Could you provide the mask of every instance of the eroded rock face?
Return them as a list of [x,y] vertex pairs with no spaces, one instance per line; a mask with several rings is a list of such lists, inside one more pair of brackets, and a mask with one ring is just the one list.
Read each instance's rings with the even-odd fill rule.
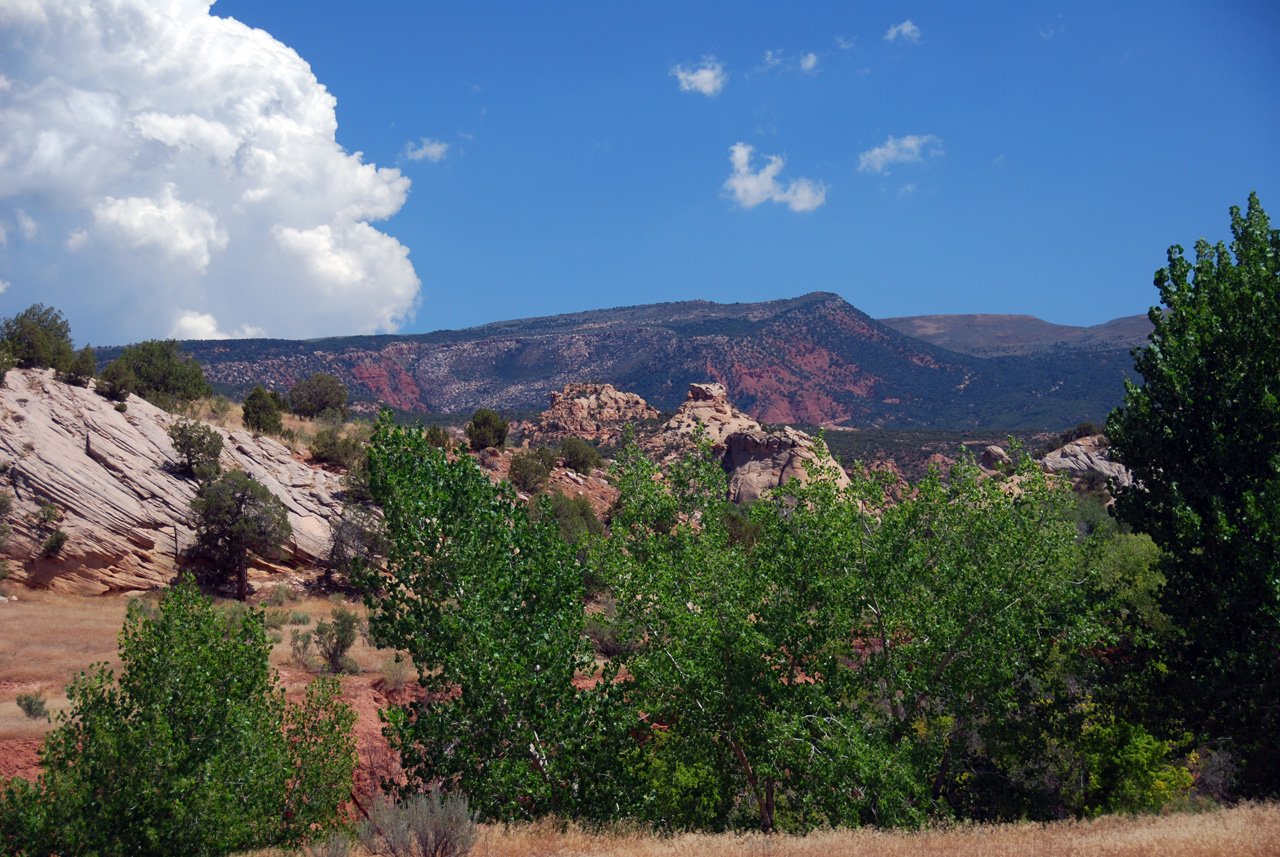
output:
[[[167,433],[176,418],[137,397],[129,397],[125,413],[89,389],[65,385],[54,380],[52,371],[12,370],[0,395],[0,462],[9,465],[0,488],[15,495],[9,522],[14,530],[7,552],[11,579],[28,585],[86,594],[148,589],[168,584],[175,575],[175,557],[188,549],[195,539],[188,508],[197,484],[173,471],[177,459]],[[328,553],[329,519],[341,511],[341,477],[295,460],[285,446],[269,438],[218,429],[225,439],[221,462],[224,470],[238,468],[267,486],[285,505],[294,535],[282,550],[282,562],[308,566]],[[67,541],[54,557],[43,556],[42,547],[54,529],[67,533]],[[49,503],[56,507],[56,519],[44,522],[40,513]],[[265,563],[255,563],[258,574],[283,568]]]
[[551,392],[551,407],[543,412],[540,423],[530,433],[530,440],[543,443],[560,441],[569,436],[575,436],[607,443],[619,440],[626,426],[657,419],[661,414],[637,394],[619,391],[609,384],[569,384],[560,392]]
[[1065,472],[1073,478],[1086,478],[1093,474],[1098,474],[1108,479],[1114,479],[1119,487],[1126,487],[1132,484],[1132,476],[1128,470],[1120,464],[1111,460],[1108,455],[1109,445],[1105,435],[1096,435],[1076,440],[1046,455],[1041,461],[1041,466],[1048,472]]
[[[667,458],[682,454],[690,448],[696,425],[702,425],[713,445],[713,451],[730,475],[730,493],[732,501],[740,503],[751,502],[793,478],[809,480],[805,462],[816,458],[815,440],[805,433],[788,427],[776,432],[765,432],[759,424],[729,403],[724,385],[716,383],[693,383],[690,388],[685,401],[673,416],[646,446],[651,453]],[[833,462],[833,474],[841,486],[849,484],[848,476]]]
[[[760,430],[735,432],[725,439],[724,466],[730,474],[730,499],[737,504],[753,502],[769,491],[795,479],[807,484],[810,478],[806,464],[817,459],[814,439],[805,433],[785,426],[781,431],[769,433]],[[839,466],[828,458],[829,473],[839,487],[847,486],[851,481]]]

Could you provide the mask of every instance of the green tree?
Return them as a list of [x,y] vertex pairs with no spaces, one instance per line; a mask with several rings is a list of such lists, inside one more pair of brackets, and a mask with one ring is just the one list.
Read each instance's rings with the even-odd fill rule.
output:
[[628,762],[639,750],[628,734],[636,716],[613,685],[617,669],[607,667],[595,688],[575,690],[575,674],[595,670],[592,649],[584,637],[582,573],[553,523],[532,523],[508,485],[495,486],[466,456],[450,460],[443,450],[430,445],[420,429],[397,427],[384,410],[369,448],[370,487],[384,512],[390,544],[387,568],[353,572],[353,580],[365,593],[370,633],[377,644],[410,654],[428,693],[426,700],[386,711],[387,731],[415,790],[433,780],[466,794],[484,818],[517,819],[552,813],[585,819],[614,817],[631,809],[638,796]]
[[1118,491],[1117,514],[1137,531],[1149,534],[1162,552],[1159,569],[1168,580],[1160,603],[1180,635],[1167,649],[1169,672],[1161,698],[1171,731],[1187,725],[1205,740],[1228,743],[1239,759],[1244,792],[1256,796],[1280,794],[1280,654],[1280,380],[1280,231],[1274,230],[1255,193],[1250,195],[1246,214],[1231,208],[1232,245],[1198,240],[1194,265],[1175,244],[1154,279],[1164,308],[1155,307],[1148,313],[1154,327],[1148,347],[1135,351],[1135,366],[1144,383],[1126,386],[1125,402],[1106,423],[1113,454],[1134,473],[1134,486]]
[[0,339],[0,388],[4,388],[7,384],[7,373],[17,365],[17,361],[14,357],[10,345],[6,342]]
[[66,369],[60,373],[61,379],[67,383],[77,386],[86,386],[89,380],[95,376],[97,371],[97,362],[95,353],[89,345],[78,352]]
[[170,427],[168,433],[178,457],[182,471],[187,475],[203,482],[221,475],[221,469],[219,461],[223,446],[223,436],[215,429],[198,421],[186,420],[179,420]]
[[264,556],[274,556],[292,532],[283,503],[265,487],[240,470],[233,470],[216,479],[202,483],[191,503],[196,530],[196,550],[213,562],[220,572],[236,575],[238,599],[247,600],[248,590],[247,566],[249,552]]
[[[662,738],[649,743],[651,764],[666,777],[682,770],[700,780],[702,812],[719,806],[713,826],[728,825],[743,793],[760,829],[805,829],[824,824],[914,824],[935,812],[946,812],[945,800],[965,785],[956,775],[969,746],[982,746],[988,728],[1035,694],[1030,679],[1050,661],[1090,638],[1074,526],[1067,520],[1068,492],[1024,461],[1015,494],[962,461],[945,480],[936,472],[918,486],[914,496],[890,505],[882,482],[863,473],[842,491],[829,478],[790,484],[749,508],[754,540],[722,513],[727,490],[725,475],[705,443],[698,459],[674,465],[664,476],[631,445],[620,455],[617,473],[622,494],[608,541],[598,541],[592,558],[616,594],[621,638],[636,648],[622,659],[632,676],[627,693],[652,722],[669,724]],[[656,806],[679,807],[658,781]],[[678,816],[658,821],[689,823]]]
[[545,483],[549,475],[549,469],[533,450],[517,453],[512,457],[508,473],[508,477],[512,484],[525,493],[533,494],[540,490]]
[[211,395],[212,389],[205,377],[203,369],[197,361],[182,352],[179,342],[171,340],[151,340],[125,347],[112,365],[121,364],[114,372],[113,378],[132,378],[132,386],[130,390],[158,407],[170,409],[179,403]]
[[244,400],[242,408],[244,423],[252,432],[263,434],[279,434],[283,429],[281,411],[277,402],[262,386],[258,384]]
[[137,379],[128,365],[120,360],[116,360],[109,364],[103,369],[96,388],[97,392],[114,401],[123,402],[136,391],[138,383]]
[[13,317],[0,321],[0,340],[7,344],[8,350],[21,368],[53,368],[61,371],[68,369],[75,358],[70,333],[70,326],[59,310],[37,303]]
[[347,412],[348,389],[336,377],[323,373],[315,373],[294,385],[289,393],[289,401],[293,412],[300,416],[312,418],[327,410],[339,411],[345,416]]
[[338,809],[350,792],[355,764],[354,711],[338,701],[338,683],[324,678],[310,684],[303,704],[288,705],[268,662],[270,648],[258,610],[232,618],[217,611],[188,583],[168,591],[156,612],[131,604],[120,637],[121,673],[118,680],[104,663],[78,676],[68,688],[69,708],[40,750],[44,774],[34,783],[15,778],[0,794],[0,848],[7,853],[81,855],[221,855],[279,845],[295,845],[339,824]]
[[480,450],[491,447],[496,448],[502,448],[505,444],[509,426],[508,421],[504,420],[495,412],[487,408],[479,408],[474,414],[472,420],[465,429],[469,440],[471,449]]
[[565,437],[562,444],[561,453],[565,462],[565,466],[583,474],[589,474],[594,469],[601,465],[602,459],[596,448],[584,440],[575,436]]

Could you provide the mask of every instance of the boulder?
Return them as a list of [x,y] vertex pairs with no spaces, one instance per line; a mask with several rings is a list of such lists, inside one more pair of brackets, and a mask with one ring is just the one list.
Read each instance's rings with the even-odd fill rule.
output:
[[723,453],[725,439],[737,431],[760,431],[761,425],[729,403],[725,387],[718,383],[692,383],[684,402],[672,417],[645,446],[649,451],[668,458],[689,449],[696,425],[702,425],[717,452]]
[[1114,479],[1119,487],[1128,487],[1133,481],[1131,473],[1122,465],[1111,460],[1108,455],[1109,444],[1105,435],[1094,435],[1076,440],[1046,455],[1040,462],[1043,469],[1049,472],[1065,473],[1074,478],[1087,478],[1092,474],[1098,474],[1107,479]]
[[[769,491],[797,478],[806,484],[810,477],[806,464],[818,459],[814,439],[805,433],[785,426],[781,431],[771,432],[752,430],[735,432],[726,438],[723,465],[730,475],[730,499],[738,504],[753,502]],[[839,466],[828,458],[829,474],[840,487],[848,486],[850,479]]]
[[[0,396],[0,488],[15,495],[9,522],[14,530],[6,554],[12,580],[28,585],[86,594],[148,589],[169,584],[194,538],[189,506],[197,485],[176,472],[177,458],[167,432],[177,418],[132,395],[123,411],[89,389],[56,382],[51,371],[11,370]],[[341,511],[341,477],[294,459],[287,447],[273,439],[217,429],[225,437],[221,463],[224,470],[237,468],[266,485],[284,504],[294,532],[279,561],[297,566],[311,565],[328,552],[330,519]],[[43,556],[43,545],[55,529],[67,534],[65,545],[52,557]],[[280,569],[280,564],[255,563],[259,573]],[[44,520],[41,509],[50,509],[54,520]]]
[[528,432],[529,440],[538,443],[555,443],[571,436],[598,440],[607,444],[620,439],[626,426],[658,419],[661,414],[637,394],[619,391],[609,384],[567,384],[563,391],[550,393],[551,406],[543,412],[539,423]]

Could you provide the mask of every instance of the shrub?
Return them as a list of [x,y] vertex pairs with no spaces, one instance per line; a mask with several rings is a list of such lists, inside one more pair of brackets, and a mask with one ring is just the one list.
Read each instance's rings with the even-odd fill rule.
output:
[[321,620],[317,625],[315,631],[315,644],[331,673],[360,673],[358,665],[347,655],[361,631],[362,622],[357,614],[340,606],[334,608],[331,615],[332,621]]
[[281,607],[288,603],[300,601],[302,596],[290,586],[286,584],[277,584],[262,600],[262,604],[267,606],[276,607]]
[[597,449],[581,438],[571,436],[564,439],[562,444],[561,453],[565,461],[565,466],[587,476],[602,463],[602,459]]
[[330,520],[331,534],[330,548],[324,563],[326,580],[331,581],[334,574],[349,576],[357,566],[371,566],[387,553],[387,541],[382,519],[375,513],[361,506],[347,504],[338,517]]
[[125,413],[127,410],[127,403],[122,401],[116,403],[115,410],[121,413]]
[[45,698],[39,693],[22,693],[17,696],[16,702],[20,710],[30,719],[49,719]]
[[299,416],[311,418],[316,417],[326,411],[335,411],[344,419],[347,413],[348,389],[336,377],[323,373],[315,373],[308,378],[295,384],[289,393],[289,401],[293,412]]
[[549,470],[538,455],[533,451],[528,451],[515,454],[512,458],[508,474],[509,481],[522,491],[531,494],[536,493],[544,485],[549,474]]
[[122,403],[137,390],[138,380],[133,372],[125,362],[118,359],[104,368],[96,386],[96,391],[107,398]]
[[480,408],[474,414],[471,422],[466,429],[471,449],[480,450],[491,447],[496,448],[502,448],[505,444],[509,426],[508,421],[504,420],[495,412],[486,408]]
[[0,388],[4,388],[7,384],[7,373],[18,364],[8,344],[0,339]]
[[417,793],[401,801],[381,796],[370,809],[369,818],[359,826],[359,843],[371,854],[395,857],[460,857],[471,850],[477,837],[476,816],[469,812],[466,796],[459,794],[441,795],[439,788],[434,788],[427,794]]
[[57,530],[49,536],[42,546],[41,555],[46,558],[51,558],[58,555],[69,539],[69,536],[63,530]]
[[61,380],[71,385],[83,387],[87,385],[88,381],[96,375],[97,369],[97,362],[95,353],[91,347],[87,346],[80,351],[66,368],[59,373]]
[[279,434],[283,428],[283,424],[280,407],[273,397],[259,384],[249,394],[244,400],[242,408],[244,423],[252,431],[262,434]]
[[426,428],[424,434],[427,443],[434,447],[447,449],[451,447],[451,441],[447,431],[444,427],[434,423]]
[[221,472],[219,460],[223,447],[223,439],[221,434],[213,428],[202,423],[186,420],[180,420],[170,427],[168,433],[179,459],[182,472],[203,482],[209,479],[216,478]]
[[[182,352],[178,341],[171,340],[152,340],[125,347],[118,358],[104,371],[103,376],[109,387],[115,388],[118,381],[124,381],[131,388],[126,392],[133,392],[160,408],[171,409],[179,403],[188,402],[211,394],[212,390],[199,363]],[[109,398],[124,398],[108,393]],[[108,381],[108,371],[114,373]]]
[[196,533],[195,551],[211,560],[222,574],[236,574],[239,600],[244,601],[248,594],[247,566],[249,553],[272,556],[292,533],[283,503],[264,486],[237,469],[214,479],[202,483],[191,503]]
[[13,317],[0,321],[0,341],[3,341],[16,364],[23,368],[53,368],[60,371],[68,370],[75,359],[70,334],[70,325],[57,309],[37,303]]
[[530,514],[531,520],[538,520],[548,514],[559,526],[561,536],[568,544],[576,544],[587,535],[600,535],[603,531],[603,526],[596,515],[589,499],[582,495],[571,498],[562,492],[556,491],[545,500],[535,505]]
[[46,773],[33,784],[16,778],[0,794],[0,823],[6,854],[217,855],[299,843],[337,826],[339,806],[350,793],[356,760],[352,709],[338,701],[338,683],[324,678],[310,684],[303,704],[287,705],[268,661],[270,650],[259,615],[250,609],[238,621],[223,616],[188,583],[168,591],[154,620],[131,607],[120,635],[121,673],[118,680],[104,663],[76,677],[68,689],[70,707],[44,742],[40,757]]
[[316,668],[315,658],[313,650],[313,636],[311,632],[295,629],[291,631],[290,643],[292,659],[296,666],[305,670],[312,670]]
[[314,460],[338,465],[349,469],[363,454],[362,444],[355,437],[343,435],[338,427],[326,427],[317,432],[310,446],[311,455]]
[[41,505],[37,515],[38,520],[40,524],[45,525],[51,524],[57,521],[60,515],[58,507],[53,502],[46,502]]

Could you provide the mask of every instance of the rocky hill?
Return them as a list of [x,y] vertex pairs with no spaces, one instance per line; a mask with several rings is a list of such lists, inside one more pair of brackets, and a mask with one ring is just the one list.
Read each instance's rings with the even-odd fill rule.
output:
[[[123,412],[90,390],[56,382],[51,371],[11,370],[0,394],[0,487],[15,496],[9,520],[13,532],[6,554],[11,579],[28,585],[86,594],[167,586],[195,537],[188,511],[197,483],[174,473],[176,457],[167,432],[175,417],[132,395]],[[285,505],[294,532],[278,563],[255,562],[250,575],[257,579],[311,565],[327,553],[330,539],[329,519],[341,510],[341,477],[295,459],[280,442],[243,431],[224,432],[223,469],[239,468],[267,486]],[[42,548],[55,531],[66,533],[65,545],[48,557]]]
[[[1087,419],[1100,420],[1121,399],[1123,378],[1132,370],[1127,349],[1102,349],[982,359],[941,348],[874,320],[834,294],[816,292],[795,299],[749,304],[719,304],[697,301],[620,308],[496,323],[465,330],[416,335],[351,337],[304,341],[234,340],[182,344],[203,365],[210,380],[227,392],[244,391],[257,382],[283,389],[319,370],[341,378],[367,411],[386,404],[406,412],[468,413],[480,406],[511,410],[537,409],[566,384],[593,381],[638,394],[660,410],[677,408],[689,384],[710,379],[725,386],[730,402],[763,423],[950,428],[1059,428]],[[100,359],[110,359],[118,349],[101,349]]]
[[1124,351],[1145,344],[1153,326],[1146,315],[1119,318],[1102,324],[1086,327],[1053,324],[1031,316],[1020,315],[974,314],[970,315],[932,315],[880,319],[883,324],[907,335],[956,352],[976,357],[1004,357],[1081,350]]

